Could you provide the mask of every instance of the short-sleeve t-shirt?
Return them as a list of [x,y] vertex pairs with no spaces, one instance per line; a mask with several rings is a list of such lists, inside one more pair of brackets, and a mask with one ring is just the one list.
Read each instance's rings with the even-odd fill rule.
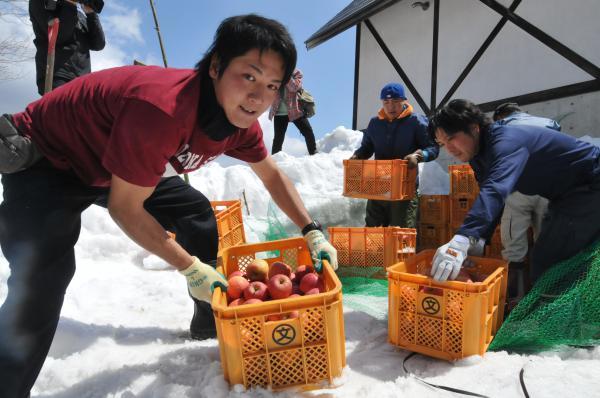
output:
[[109,187],[112,173],[133,184],[148,187],[156,185],[169,165],[178,173],[190,172],[223,154],[251,163],[259,162],[267,156],[262,131],[258,122],[246,129],[241,129],[221,141],[213,141],[197,126],[198,106],[200,91],[200,75],[194,70],[139,66],[128,66],[109,69],[83,76],[55,90],[29,105],[24,112],[13,115],[14,123],[23,134],[29,136],[46,158],[59,170],[72,170],[86,185]]

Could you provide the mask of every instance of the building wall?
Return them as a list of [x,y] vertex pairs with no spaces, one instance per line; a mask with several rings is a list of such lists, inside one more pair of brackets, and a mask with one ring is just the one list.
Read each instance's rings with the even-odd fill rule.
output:
[[[594,78],[512,23],[508,22],[452,97],[472,99],[476,104],[591,80]],[[413,1],[401,1],[369,19],[428,106],[431,102],[433,19],[433,0],[427,10],[412,6]],[[439,44],[436,104],[442,99],[502,16],[477,0],[440,0]],[[516,10],[517,14],[596,65],[600,65],[600,25],[596,22],[600,11],[600,1],[594,0],[523,0]],[[367,27],[363,22],[361,29],[357,114],[357,128],[364,128],[380,107],[379,90],[389,81],[402,81]],[[600,105],[600,94],[596,92],[525,106],[526,110],[538,115],[561,119],[564,131],[577,136],[585,135],[600,136],[600,113],[596,112]],[[407,91],[407,97],[417,111],[422,111],[415,99],[415,94]],[[512,1],[502,0],[502,4],[509,5]]]

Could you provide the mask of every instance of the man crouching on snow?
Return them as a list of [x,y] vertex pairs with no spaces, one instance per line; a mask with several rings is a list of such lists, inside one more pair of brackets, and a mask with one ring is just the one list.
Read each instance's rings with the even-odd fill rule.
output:
[[[0,206],[0,243],[11,270],[6,301],[0,309],[0,396],[7,398],[28,396],[49,350],[58,322],[65,291],[75,271],[74,246],[80,233],[81,213],[93,203],[106,205],[111,216],[129,237],[176,268],[186,277],[190,294],[197,300],[208,302],[215,284],[227,285],[226,279],[206,263],[216,258],[218,239],[215,219],[209,201],[200,193],[176,176],[165,178],[165,172],[188,173],[224,153],[248,162],[278,205],[302,231],[313,256],[322,252],[330,257],[333,268],[337,267],[336,251],[324,238],[319,224],[311,219],[295,188],[267,153],[257,118],[273,103],[280,87],[288,81],[296,63],[296,48],[287,30],[279,22],[254,15],[226,18],[217,30],[213,44],[194,70],[131,66],[109,69],[76,79],[29,105],[25,111],[5,118],[23,136],[31,139],[43,156],[34,164],[20,171],[3,175],[4,201]],[[203,323],[213,322],[212,316],[205,303]],[[166,230],[175,231],[176,241]]]

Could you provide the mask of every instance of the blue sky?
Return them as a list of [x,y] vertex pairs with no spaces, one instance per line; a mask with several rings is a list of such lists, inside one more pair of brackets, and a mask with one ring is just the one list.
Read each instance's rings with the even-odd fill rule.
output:
[[[305,87],[315,96],[317,103],[317,114],[311,120],[315,134],[319,137],[340,125],[351,127],[352,112],[355,30],[352,28],[315,48],[307,51],[304,41],[347,5],[350,0],[305,0],[296,2],[288,1],[261,0],[185,1],[177,1],[160,0],[155,2],[169,65],[177,67],[188,67],[194,65],[210,44],[214,33],[219,23],[228,16],[253,12],[281,21],[290,31],[298,49],[298,67],[303,71]],[[148,1],[142,1],[140,5],[144,22],[142,26],[143,35],[150,47],[155,46],[154,53],[160,60],[160,54],[157,42]],[[300,138],[295,126],[290,125],[288,133]]]
[[[252,12],[279,20],[287,27],[295,40],[298,51],[298,67],[304,72],[304,86],[316,97],[317,113],[311,120],[315,134],[319,138],[341,125],[351,128],[352,116],[355,28],[350,29],[309,51],[305,49],[304,41],[347,5],[351,0],[304,0],[300,2],[267,0],[176,1],[154,0],[169,66],[185,68],[193,67],[211,43],[217,26],[225,17]],[[131,63],[134,58],[153,64],[163,64],[150,6],[148,0],[105,0],[106,5],[101,17],[107,38],[107,48],[99,53],[92,53],[92,66],[94,70]],[[33,58],[31,64],[21,66],[19,79],[8,82],[0,82],[0,105],[2,112],[14,112],[22,110],[27,103],[37,98],[34,81]],[[31,35],[31,28],[25,24],[4,24],[0,29],[0,37]],[[290,125],[287,134],[289,138],[302,139],[295,126]]]

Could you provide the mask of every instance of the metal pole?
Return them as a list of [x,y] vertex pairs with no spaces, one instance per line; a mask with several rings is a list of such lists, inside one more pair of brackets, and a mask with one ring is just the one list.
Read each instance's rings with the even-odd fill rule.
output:
[[[168,65],[165,51],[163,43],[158,20],[153,0],[149,0],[155,24],[155,29],[157,32],[160,47],[163,59],[164,67],[168,67]],[[189,177],[186,173],[183,176],[185,182],[189,185]]]

